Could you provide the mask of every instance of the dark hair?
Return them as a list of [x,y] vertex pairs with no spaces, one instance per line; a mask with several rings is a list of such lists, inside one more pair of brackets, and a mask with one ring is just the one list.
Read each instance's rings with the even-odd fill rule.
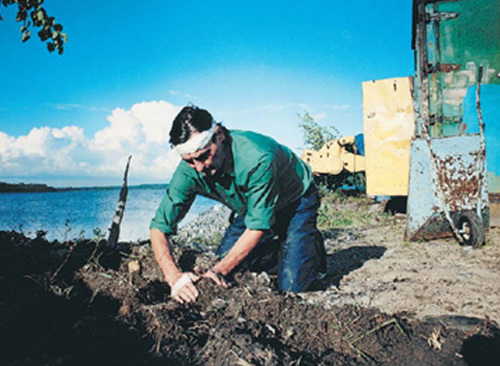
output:
[[189,140],[190,137],[193,132],[201,132],[210,129],[213,123],[213,117],[208,111],[197,107],[198,106],[185,106],[174,119],[170,132],[170,144],[174,146],[184,143]]

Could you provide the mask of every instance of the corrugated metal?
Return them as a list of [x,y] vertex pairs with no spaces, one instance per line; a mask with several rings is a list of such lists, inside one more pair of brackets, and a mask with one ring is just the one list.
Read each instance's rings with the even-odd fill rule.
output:
[[408,196],[408,187],[410,148],[410,140],[414,131],[415,120],[411,90],[412,81],[409,77],[362,82],[363,94],[365,154],[367,194],[372,195]]

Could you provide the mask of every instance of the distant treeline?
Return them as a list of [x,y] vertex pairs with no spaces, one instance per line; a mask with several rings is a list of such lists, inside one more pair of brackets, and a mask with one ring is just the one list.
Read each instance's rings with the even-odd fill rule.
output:
[[[37,192],[59,192],[63,191],[86,190],[94,190],[119,189],[120,186],[92,187],[71,187],[57,188],[49,186],[45,184],[29,184],[21,183],[11,184],[3,182],[0,182],[0,193],[17,193],[28,192],[32,193]],[[159,188],[166,189],[167,185],[165,184],[141,184],[143,185],[130,186],[129,189],[157,189]]]
[[45,184],[24,184],[26,183],[11,184],[3,182],[0,182],[0,193],[8,193],[31,192],[51,192],[61,190],[56,188],[48,186]]

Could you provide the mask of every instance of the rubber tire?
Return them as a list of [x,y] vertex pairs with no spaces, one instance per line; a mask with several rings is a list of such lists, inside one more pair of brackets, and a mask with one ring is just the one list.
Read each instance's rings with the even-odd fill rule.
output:
[[484,226],[481,220],[475,211],[463,211],[458,221],[457,227],[463,240],[463,245],[468,245],[474,248],[479,248],[484,244],[485,240],[485,235]]

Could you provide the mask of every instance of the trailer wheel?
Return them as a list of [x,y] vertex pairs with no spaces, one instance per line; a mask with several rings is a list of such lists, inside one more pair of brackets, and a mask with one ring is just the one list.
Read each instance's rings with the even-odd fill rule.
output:
[[484,227],[482,222],[478,216],[474,211],[465,211],[462,212],[458,222],[458,230],[463,240],[463,244],[473,246],[473,248],[479,248],[484,244],[485,240],[485,236]]

